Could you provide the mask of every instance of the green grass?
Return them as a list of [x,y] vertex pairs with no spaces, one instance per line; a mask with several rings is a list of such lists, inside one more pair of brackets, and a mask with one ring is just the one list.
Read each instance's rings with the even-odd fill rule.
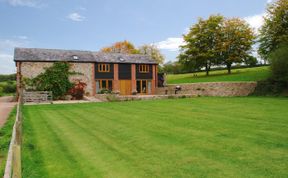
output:
[[143,101],[83,104],[25,106],[24,115],[23,177],[31,178],[38,177],[62,178],[67,177],[115,177],[119,178],[136,177],[259,177],[288,177],[288,98],[259,98],[255,97],[241,98],[202,98],[161,100],[155,101]]
[[[231,74],[229,75],[227,74],[227,70],[213,71],[211,71],[209,76],[206,76],[206,73],[204,72],[195,73],[183,74],[167,75],[167,80],[168,84],[188,83],[209,82],[230,82],[237,81],[235,82],[244,81],[257,81],[266,79],[269,75],[270,71],[268,66],[264,66],[266,67],[259,67],[240,69],[233,69]],[[195,77],[194,74],[198,74]]]
[[10,114],[8,119],[5,124],[1,129],[0,127],[0,177],[2,177],[4,173],[6,159],[12,134],[12,131],[14,123],[16,116],[16,109],[13,109],[13,110]]

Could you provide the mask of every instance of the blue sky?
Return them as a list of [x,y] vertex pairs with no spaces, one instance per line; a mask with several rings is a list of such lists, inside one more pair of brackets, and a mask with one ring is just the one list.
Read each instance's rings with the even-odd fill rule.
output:
[[166,57],[166,61],[175,60],[178,53],[178,46],[182,44],[182,40],[181,36],[197,21],[198,17],[206,18],[210,15],[219,13],[227,17],[239,17],[244,19],[256,30],[260,27],[263,22],[262,17],[264,15],[266,4],[272,0],[200,0],[90,0],[4,0],[0,0],[0,73],[11,73],[15,72],[15,65],[13,61],[13,50],[15,46],[22,47],[73,49],[96,51],[117,41],[127,40],[138,46],[145,44],[154,44],[158,46]]

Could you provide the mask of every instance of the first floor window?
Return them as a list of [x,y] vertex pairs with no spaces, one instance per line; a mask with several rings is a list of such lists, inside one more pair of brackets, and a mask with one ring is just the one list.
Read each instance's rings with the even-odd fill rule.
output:
[[149,73],[149,65],[144,64],[140,64],[142,65],[139,65],[139,72],[142,73]]
[[112,91],[113,87],[112,84],[113,84],[112,80],[106,80],[102,79],[104,80],[96,80],[96,89],[97,93],[101,92],[103,90],[108,90]]
[[98,64],[98,72],[110,72],[110,64]]

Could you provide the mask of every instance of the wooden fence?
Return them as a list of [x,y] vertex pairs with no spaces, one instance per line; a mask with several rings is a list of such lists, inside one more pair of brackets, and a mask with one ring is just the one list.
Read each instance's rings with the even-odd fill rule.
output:
[[43,103],[47,102],[52,103],[53,101],[52,91],[24,91],[23,94],[23,102],[25,103],[30,102],[39,103]]
[[9,147],[5,170],[3,178],[12,178],[10,177],[16,178],[20,178],[22,177],[21,168],[21,154],[22,134],[22,121],[23,117],[22,112],[23,99],[22,96],[24,96],[20,93],[18,101],[17,108],[16,119],[13,127],[12,136]]

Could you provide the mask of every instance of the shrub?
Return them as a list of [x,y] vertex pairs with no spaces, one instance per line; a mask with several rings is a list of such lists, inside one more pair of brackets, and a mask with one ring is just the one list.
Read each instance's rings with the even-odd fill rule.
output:
[[26,80],[26,84],[30,87],[35,90],[42,91],[52,91],[53,93],[53,99],[58,99],[64,96],[74,85],[69,80],[69,76],[70,76],[76,73],[74,72],[69,72],[70,66],[67,62],[55,62],[51,67],[47,68],[46,68],[45,72],[40,74],[34,78],[30,80]]
[[255,90],[253,94],[256,95],[271,95],[275,96],[280,95],[288,96],[288,51],[287,49],[288,47],[287,43],[286,45],[282,45],[277,49],[269,55],[269,60],[271,64],[271,70],[272,74],[269,79],[263,81],[259,81]]
[[72,98],[73,99],[79,100],[84,98],[83,97],[85,92],[85,90],[84,90],[87,85],[87,84],[83,82],[82,83],[79,79],[69,91],[69,94],[71,94]]
[[3,96],[3,89],[4,88],[0,87],[0,97]]
[[269,58],[271,64],[272,78],[276,79],[279,81],[288,82],[288,48],[288,44],[283,44],[270,55]]
[[112,92],[112,91],[107,89],[103,89],[99,92],[97,93],[100,94],[111,94]]

